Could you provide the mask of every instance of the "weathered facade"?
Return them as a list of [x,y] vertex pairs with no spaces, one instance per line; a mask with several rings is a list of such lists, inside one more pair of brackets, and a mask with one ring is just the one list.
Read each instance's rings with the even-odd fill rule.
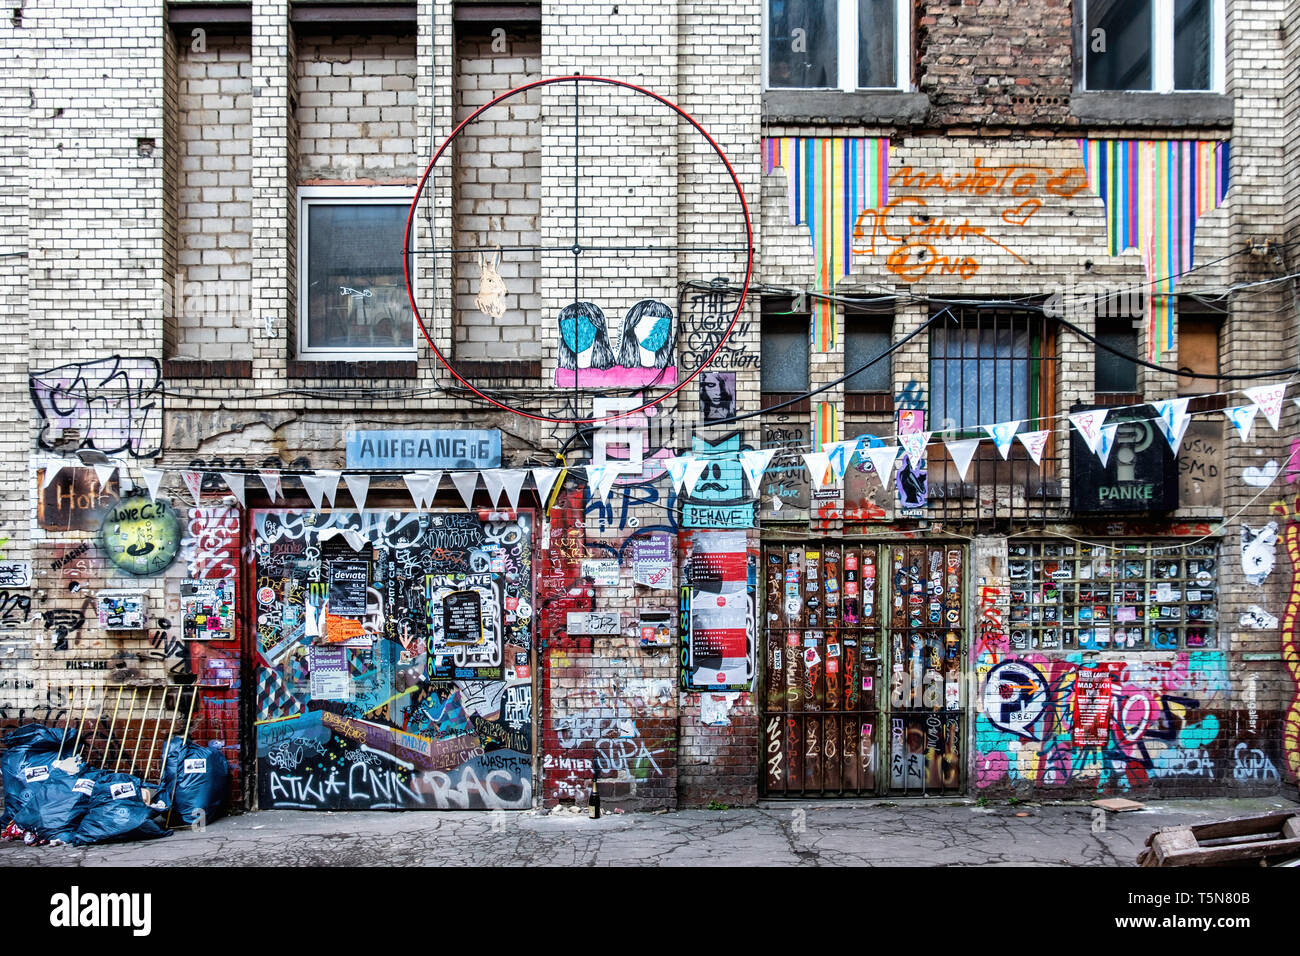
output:
[[[603,798],[628,808],[752,803],[764,795],[1242,793],[1294,787],[1300,766],[1296,413],[1286,395],[1274,429],[1265,387],[1286,384],[1297,361],[1295,271],[1300,12],[1280,0],[1206,2],[1175,28],[1167,1],[1137,26],[1105,4],[676,2],[399,4],[123,2],[104,12],[37,0],[0,27],[6,75],[0,179],[9,332],[0,381],[12,428],[1,464],[0,720],[83,725],[94,754],[139,758],[176,708],[196,739],[223,741],[244,806],[319,808],[517,808],[587,800],[595,772]],[[1069,415],[1109,409],[1100,461]],[[1224,410],[1255,416],[1247,439]]]

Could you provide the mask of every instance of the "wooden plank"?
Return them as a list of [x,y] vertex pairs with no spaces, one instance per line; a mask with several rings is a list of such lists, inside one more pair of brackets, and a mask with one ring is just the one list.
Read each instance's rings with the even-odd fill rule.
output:
[[1266,841],[1206,849],[1173,850],[1162,854],[1160,843],[1168,835],[1161,835],[1154,844],[1161,866],[1216,866],[1253,861],[1273,857],[1288,857],[1300,854],[1300,839]]
[[292,23],[302,25],[320,25],[346,27],[352,24],[387,24],[411,26],[417,23],[417,7],[415,3],[333,4],[317,3],[295,3],[290,6],[290,19]]
[[1272,813],[1234,818],[1203,824],[1194,824],[1190,827],[1198,840],[1214,839],[1245,834],[1279,832],[1288,820],[1296,816],[1296,811],[1278,811]]
[[1124,798],[1109,798],[1092,801],[1091,805],[1108,811],[1117,813],[1134,811],[1144,809],[1144,804],[1137,801],[1131,800]]

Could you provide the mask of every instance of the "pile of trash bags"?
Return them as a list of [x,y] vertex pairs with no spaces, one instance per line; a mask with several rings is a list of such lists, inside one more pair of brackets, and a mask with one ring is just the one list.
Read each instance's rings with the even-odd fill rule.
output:
[[103,842],[158,838],[171,835],[159,821],[200,827],[220,816],[225,807],[229,767],[218,745],[204,747],[174,736],[165,747],[161,782],[151,785],[131,774],[89,767],[78,757],[58,757],[75,749],[75,732],[29,723],[7,734],[0,767],[5,799],[0,814],[0,839],[21,840],[29,845],[84,845]]

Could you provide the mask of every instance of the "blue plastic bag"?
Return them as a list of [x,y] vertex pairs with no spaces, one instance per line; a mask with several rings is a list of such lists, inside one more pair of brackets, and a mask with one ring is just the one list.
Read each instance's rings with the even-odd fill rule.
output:
[[101,771],[96,781],[89,805],[71,842],[77,845],[82,845],[119,840],[146,839],[169,836],[169,832],[153,821],[155,810],[143,803],[142,784],[140,779],[129,774]]
[[63,757],[71,757],[76,735],[72,727],[61,731],[38,724],[28,724],[11,731],[4,738],[6,749],[0,761],[0,775],[3,779],[4,804],[0,826],[8,826],[21,803],[24,792],[29,784],[47,780],[56,768],[52,766],[62,748]]
[[55,767],[48,778],[28,785],[14,814],[13,822],[22,829],[34,833],[37,839],[70,843],[75,836],[79,825],[90,806],[94,788],[101,771],[89,769],[73,776]]
[[182,737],[174,737],[168,743],[165,751],[163,781],[159,797],[165,806],[170,807],[174,821],[177,816],[183,823],[191,825],[205,824],[217,818],[223,811],[228,789],[228,762],[218,745],[205,747],[194,743],[187,743]]

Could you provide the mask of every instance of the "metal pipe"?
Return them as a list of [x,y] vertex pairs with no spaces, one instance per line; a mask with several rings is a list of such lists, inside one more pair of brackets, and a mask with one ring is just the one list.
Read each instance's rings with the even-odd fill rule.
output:
[[151,686],[148,690],[148,694],[142,711],[141,722],[137,739],[137,744],[133,751],[132,759],[129,773],[134,775],[138,756],[139,747],[143,740],[144,726],[147,716],[150,704],[152,700],[153,689]]
[[[120,705],[121,698],[126,685],[119,685],[113,713],[110,722],[109,740],[111,741],[115,728],[116,718]],[[106,762],[108,755],[108,746],[106,742],[104,756]]]
[[119,771],[120,765],[124,752],[125,737],[129,736],[129,725],[133,716],[136,702],[138,698],[138,687],[133,687],[133,692],[123,734],[122,742],[119,746],[119,751],[114,766],[114,773]]
[[75,687],[69,687],[69,705],[67,709],[67,719],[65,723],[64,733],[61,736],[60,745],[56,759],[56,762],[62,759],[63,748],[66,742],[66,737],[71,724],[73,705],[73,701],[75,694]]
[[[148,762],[142,779],[147,782],[151,772],[154,750],[156,743],[158,733],[166,703],[168,688],[165,684],[160,701],[158,714],[155,719],[155,726],[150,746]],[[173,719],[174,721],[175,710],[173,710]],[[179,698],[177,704],[179,706]]]
[[88,709],[88,698],[83,700],[83,708],[81,716],[78,721],[78,730],[76,738],[74,742],[74,754],[79,754],[80,742]]
[[89,762],[90,757],[93,753],[93,749],[95,738],[99,733],[100,728],[102,724],[102,718],[107,696],[107,685],[101,685],[100,705],[87,744],[87,762]]

